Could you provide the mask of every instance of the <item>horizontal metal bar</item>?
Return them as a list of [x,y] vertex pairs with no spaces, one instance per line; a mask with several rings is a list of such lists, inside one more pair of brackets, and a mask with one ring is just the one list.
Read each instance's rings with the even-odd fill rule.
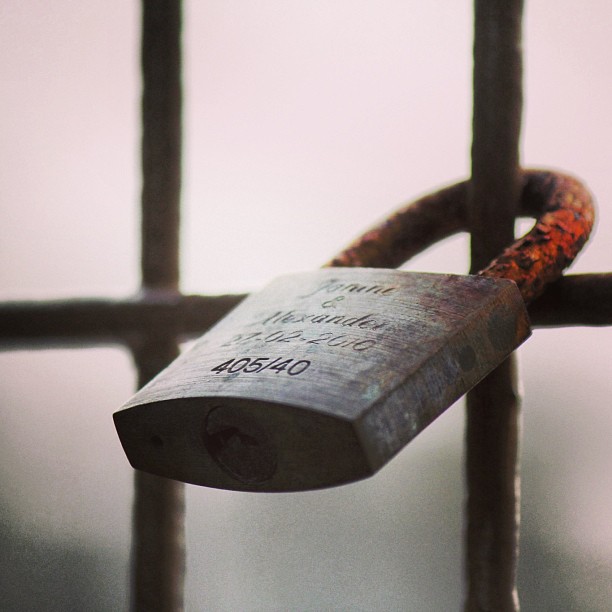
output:
[[[85,299],[42,301],[17,301],[0,303],[0,349],[27,348],[74,345],[95,345],[113,343],[134,344],[145,334],[157,329],[184,339],[202,334],[247,296],[243,294],[212,296],[187,295],[171,292],[151,292],[124,300],[96,299]],[[585,326],[599,326],[612,325],[612,273],[565,276],[548,288],[543,296],[528,306],[533,327]]]
[[56,346],[113,344],[117,343],[133,346],[140,341],[143,335],[155,330],[164,330],[165,334],[184,339],[198,335],[210,327],[243,299],[245,295],[200,296],[158,291],[123,300],[101,299],[83,299],[40,301],[19,301],[0,303],[0,349],[4,350],[22,347],[33,348],[47,348],[50,344]]
[[528,309],[533,325],[539,327],[588,326],[603,326],[612,325],[612,273],[590,273],[592,274],[568,275],[549,285],[542,296],[530,304]]

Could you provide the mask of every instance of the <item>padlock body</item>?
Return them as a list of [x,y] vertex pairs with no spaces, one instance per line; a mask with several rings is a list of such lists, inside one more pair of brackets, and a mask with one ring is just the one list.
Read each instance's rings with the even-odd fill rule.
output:
[[134,468],[195,484],[245,491],[288,491],[320,488],[358,480],[374,473],[442,412],[504,360],[531,333],[522,298],[514,282],[473,276],[410,273],[394,270],[351,268],[328,268],[319,271],[281,277],[260,292],[250,296],[129,401],[113,418],[126,454]]

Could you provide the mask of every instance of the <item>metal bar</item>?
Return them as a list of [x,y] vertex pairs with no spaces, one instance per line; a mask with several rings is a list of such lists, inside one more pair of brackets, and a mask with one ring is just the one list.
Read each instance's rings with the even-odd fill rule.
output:
[[70,345],[75,343],[96,345],[117,343],[129,346],[137,344],[142,336],[154,330],[165,330],[169,334],[184,340],[203,333],[244,299],[245,295],[205,296],[149,292],[138,298],[121,300],[92,298],[67,300],[0,303],[0,350],[26,346]]
[[548,287],[544,294],[530,305],[529,310],[530,317],[534,326],[543,327],[553,327],[583,325],[592,326],[612,325],[612,274],[606,273],[596,274],[570,275],[563,277]]
[[141,161],[142,169],[141,220],[142,252],[141,265],[143,286],[149,288],[178,289],[179,267],[180,198],[181,180],[181,106],[182,102],[180,41],[181,33],[181,0],[142,0],[142,26],[141,61],[143,81],[142,100],[142,144]]
[[[89,344],[93,345],[117,343],[130,346],[142,335],[153,329],[167,329],[172,334],[183,339],[193,338],[202,334],[246,298],[246,294],[216,296],[151,294],[142,299],[125,300],[83,299],[55,301],[0,302],[0,351],[24,347],[30,348]],[[612,273],[567,275],[550,285],[542,296],[528,306],[532,325],[540,328],[570,326],[612,326]]]
[[514,235],[514,220],[518,213],[520,192],[518,148],[519,144],[522,102],[522,77],[521,42],[522,0],[475,0],[474,9],[473,127],[472,153],[472,171],[468,209],[469,228],[472,235],[472,271],[477,272],[512,242]]
[[[470,612],[486,610],[513,611],[519,608],[516,586],[519,512],[518,445],[520,410],[514,356],[467,395],[466,428],[466,462],[467,496],[466,557],[467,591],[464,609]],[[471,271],[478,271],[513,241],[514,217],[518,212],[520,189],[518,150],[520,132],[522,97],[521,25],[523,0],[475,0],[473,141],[472,146],[472,173],[468,203],[468,219],[472,241]]]
[[[131,608],[139,612],[154,610],[173,612],[183,609],[183,583],[185,564],[184,541],[184,484],[143,472],[135,471],[134,492],[132,551],[132,595]],[[178,347],[174,337],[158,335],[146,337],[134,353],[139,375],[138,384],[141,388],[171,361],[178,356]]]
[[[141,229],[142,233],[141,262],[143,290],[179,292],[179,251],[181,164],[181,0],[142,0],[142,22],[141,63],[143,79],[142,104],[142,162]],[[173,611],[183,610],[184,550],[184,486],[180,483],[136,471],[135,476],[134,528],[132,551],[132,609],[138,611],[158,610]],[[152,330],[133,351],[139,374],[139,386],[144,384],[178,355],[179,350],[176,338],[167,330]]]

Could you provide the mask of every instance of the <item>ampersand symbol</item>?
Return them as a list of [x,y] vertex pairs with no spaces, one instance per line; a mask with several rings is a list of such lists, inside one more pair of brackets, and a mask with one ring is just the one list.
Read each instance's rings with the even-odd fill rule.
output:
[[345,297],[346,296],[338,296],[333,299],[328,301],[323,302],[322,305],[323,308],[336,308],[336,302],[344,301]]

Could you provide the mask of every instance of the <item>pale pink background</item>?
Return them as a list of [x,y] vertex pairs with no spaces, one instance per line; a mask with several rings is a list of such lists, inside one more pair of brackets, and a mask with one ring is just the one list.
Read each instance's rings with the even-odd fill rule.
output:
[[[205,0],[185,4],[185,128],[183,288],[190,292],[251,291],[278,274],[316,268],[357,234],[404,201],[467,175],[470,165],[471,9],[470,2],[385,0]],[[138,3],[115,0],[5,0],[0,7],[0,221],[0,295],[1,299],[132,294],[138,287],[138,21]],[[308,494],[248,495],[189,487],[187,493],[187,610],[458,610],[461,590],[462,404],[453,407],[373,479],[338,489]],[[128,353],[100,346],[96,349],[0,353],[0,513],[3,533],[0,559],[6,578],[0,599],[19,593],[35,606],[38,585],[47,609],[121,610],[126,602],[132,474],[113,430],[111,415],[131,393],[135,378]],[[612,595],[612,454],[612,328],[537,331],[520,352],[524,388],[522,596],[525,610],[608,610]],[[527,2],[525,25],[526,76],[522,163],[566,169],[585,179],[600,203],[597,235],[573,267],[573,272],[612,271],[612,89],[610,77],[612,11],[603,0]],[[457,236],[414,260],[408,269],[461,272],[467,269],[467,239]]]

